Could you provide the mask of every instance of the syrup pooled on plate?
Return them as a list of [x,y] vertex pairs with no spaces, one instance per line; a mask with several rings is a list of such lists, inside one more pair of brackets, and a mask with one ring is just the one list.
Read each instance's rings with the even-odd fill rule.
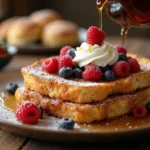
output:
[[[136,27],[146,27],[150,26],[150,0],[125,0],[97,0],[97,5],[100,15],[100,16],[102,15],[101,13],[104,6],[106,11],[106,12],[110,18],[112,20],[120,25],[121,25],[121,33],[123,45],[128,32],[129,28],[133,26]],[[102,23],[102,18],[100,17],[100,27]]]
[[14,95],[12,95],[8,94],[4,89],[0,94],[0,101],[2,105],[2,106],[11,111],[15,112],[17,108],[16,100]]
[[[120,131],[126,129],[138,129],[138,128],[150,126],[150,115],[148,115],[144,118],[140,119],[137,119],[132,116],[128,115],[130,116],[125,116],[114,119],[108,120],[103,121],[94,123],[92,124],[77,124],[79,128],[82,132],[83,129],[84,131],[86,130],[90,132],[91,131],[97,132],[116,131]],[[13,95],[8,94],[4,89],[0,94],[0,101],[2,106],[10,111],[11,111],[15,112],[17,107],[16,100],[15,101],[15,96]],[[53,121],[55,121],[54,118]]]

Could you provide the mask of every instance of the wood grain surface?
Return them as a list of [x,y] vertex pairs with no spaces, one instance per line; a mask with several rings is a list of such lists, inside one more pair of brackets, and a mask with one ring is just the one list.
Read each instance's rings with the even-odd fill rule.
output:
[[[60,143],[48,142],[40,141],[28,138],[22,137],[0,130],[0,150],[74,150],[79,149],[84,150],[113,150],[111,149],[120,150],[128,150],[130,149],[135,150],[133,149],[140,150],[150,150],[150,143],[148,138],[145,138],[139,141],[137,141],[133,139],[132,138],[130,142],[123,141],[125,142],[119,143],[84,143],[80,144],[76,143],[77,144],[65,143]],[[150,58],[150,39],[143,39],[139,37],[140,38],[129,38],[126,42],[126,46],[129,52]],[[45,55],[47,56],[41,55],[16,55],[11,62],[7,67],[3,69],[3,71],[16,70],[20,69],[22,67],[30,64],[34,62],[34,61],[43,57],[48,57],[51,55]],[[111,37],[106,40],[114,44],[118,43],[122,43],[121,42],[120,38]]]

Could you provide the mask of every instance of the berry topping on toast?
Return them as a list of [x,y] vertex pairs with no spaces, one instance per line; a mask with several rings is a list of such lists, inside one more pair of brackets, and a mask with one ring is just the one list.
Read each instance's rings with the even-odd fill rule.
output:
[[60,56],[61,57],[65,55],[68,50],[72,48],[71,46],[64,46],[60,51],[59,57]]
[[103,42],[105,38],[105,32],[94,26],[91,26],[87,31],[87,43],[91,44],[92,45],[96,44],[101,45]]
[[115,47],[118,52],[118,53],[122,53],[127,54],[127,50],[121,45],[117,44],[113,47]]
[[114,72],[117,78],[127,77],[129,75],[130,67],[130,66],[127,62],[123,61],[121,61],[117,62],[117,63],[113,65],[112,69]]
[[140,66],[137,60],[132,58],[130,58],[129,60],[128,58],[128,63],[130,66],[130,71],[135,73],[140,71]]
[[57,73],[58,71],[58,60],[55,58],[49,58],[45,60],[42,65],[42,69],[49,73]]
[[82,74],[82,78],[85,80],[92,81],[100,81],[102,78],[102,73],[98,66],[92,64],[87,66],[86,66],[85,70]]
[[82,78],[83,80],[90,81],[98,82],[102,80],[106,82],[110,82],[120,78],[124,78],[129,76],[132,73],[136,73],[140,71],[140,66],[137,60],[127,56],[127,51],[123,46],[118,44],[114,45],[104,41],[105,39],[105,35],[104,31],[103,31],[98,28],[94,26],[91,26],[87,31],[87,41],[82,43],[80,47],[74,48],[70,46],[64,46],[60,51],[59,57],[58,59],[54,58],[50,58],[44,61],[42,65],[42,69],[47,72],[50,73],[58,73],[59,76],[65,78]]
[[67,55],[65,55],[61,57],[58,62],[59,68],[60,69],[64,67],[68,67],[72,68],[73,66],[73,64],[72,57]]

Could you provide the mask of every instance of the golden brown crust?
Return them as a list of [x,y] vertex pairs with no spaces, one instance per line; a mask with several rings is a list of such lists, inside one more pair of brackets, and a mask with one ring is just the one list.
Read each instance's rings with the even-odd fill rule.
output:
[[113,82],[91,82],[85,81],[81,79],[65,79],[60,77],[56,75],[46,73],[46,72],[42,71],[41,66],[41,62],[42,64],[43,60],[35,62],[33,65],[26,67],[22,68],[22,73],[24,78],[25,86],[31,90],[33,90],[48,96],[52,98],[57,98],[62,99],[65,101],[71,101],[77,103],[89,103],[101,101],[103,100],[110,95],[118,93],[122,93],[123,94],[133,92],[137,90],[138,89],[142,89],[150,86],[150,59],[142,58],[140,58],[134,55],[129,55],[137,59],[140,64],[142,71],[138,73],[128,76],[130,77],[120,79]]
[[31,20],[35,22],[42,28],[47,25],[47,24],[57,20],[60,20],[62,18],[59,13],[51,9],[42,9],[44,10],[40,10],[33,12],[30,16]]
[[13,24],[11,28],[8,33],[8,43],[14,45],[22,45],[32,42],[39,40],[40,36],[40,27],[34,22],[29,19],[30,18],[24,17],[20,17],[22,18],[17,19]]
[[8,32],[13,24],[18,18],[19,17],[11,17],[13,18],[9,18],[5,20],[2,22],[1,21],[0,28],[0,39],[7,39],[7,36]]
[[55,47],[61,47],[65,45],[72,45],[72,46],[77,44],[78,42],[78,28],[76,24],[72,22],[64,20],[58,20],[60,21],[56,21],[49,24],[45,27],[43,31],[42,38],[43,44],[47,46],[52,48]]
[[102,102],[97,103],[93,104],[77,104],[69,102],[65,102],[61,100],[57,99],[53,99],[45,96],[37,92],[31,91],[27,89],[21,88],[16,91],[16,97],[17,101],[19,104],[26,100],[30,101],[36,104],[41,104],[44,109],[49,115],[53,115],[62,118],[71,118],[75,121],[79,123],[91,123],[94,121],[99,121],[104,119],[108,119],[127,114],[129,114],[134,106],[138,104],[146,105],[149,101],[150,103],[150,88],[145,89],[131,94],[119,96],[114,96],[106,99]]

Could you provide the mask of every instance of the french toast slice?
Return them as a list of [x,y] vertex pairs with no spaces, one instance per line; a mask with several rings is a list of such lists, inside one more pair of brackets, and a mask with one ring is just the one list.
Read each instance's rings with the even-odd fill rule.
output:
[[75,122],[82,123],[91,123],[94,121],[98,121],[106,119],[108,119],[124,115],[130,113],[132,109],[136,104],[140,104],[145,105],[149,102],[150,102],[150,87],[130,94],[114,96],[112,96],[100,102],[88,104],[78,104],[70,102],[66,102],[62,100],[58,99],[54,99],[47,96],[45,96],[37,92],[29,90],[29,89],[22,88],[18,88],[15,95],[16,97],[17,103],[20,104],[24,101],[27,100],[32,102],[36,104],[40,104],[49,115],[52,115],[61,118],[72,118]]
[[100,81],[102,82],[92,82],[86,81],[82,79],[65,79],[58,76],[58,75],[46,73],[47,72],[42,71],[41,66],[41,65],[44,60],[41,60],[36,62],[30,66],[22,68],[21,72],[24,78],[24,81],[26,88],[36,91],[40,93],[48,96],[52,98],[56,98],[61,99],[65,101],[69,101],[82,104],[85,103],[90,103],[102,101],[110,95],[118,93],[120,93],[124,94],[136,91],[138,89],[142,89],[150,86],[150,59],[146,58],[141,58],[135,55],[130,54],[128,55],[134,58],[139,62],[141,69],[140,73],[131,74],[126,78],[117,79],[116,81],[110,82]]

